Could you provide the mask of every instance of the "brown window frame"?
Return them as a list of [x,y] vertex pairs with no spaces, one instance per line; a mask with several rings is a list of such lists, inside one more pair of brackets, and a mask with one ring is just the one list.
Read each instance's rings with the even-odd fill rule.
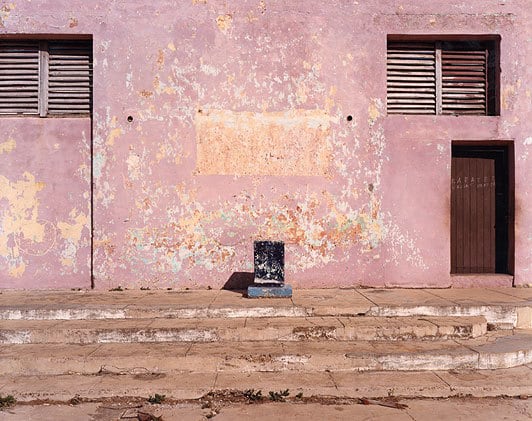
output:
[[500,84],[499,79],[499,55],[500,36],[458,37],[440,37],[388,36],[387,43],[387,106],[388,114],[466,115],[496,116],[500,114],[499,97]]

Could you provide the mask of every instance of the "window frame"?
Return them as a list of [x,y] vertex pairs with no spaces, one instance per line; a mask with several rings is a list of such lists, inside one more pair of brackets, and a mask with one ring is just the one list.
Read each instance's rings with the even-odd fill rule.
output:
[[[439,115],[462,116],[466,115],[477,116],[500,116],[500,35],[429,35],[404,35],[388,34],[386,45],[386,54],[387,58],[386,65],[386,102],[388,115]],[[457,51],[465,51],[467,45],[476,45],[468,51],[476,54],[483,50],[490,53],[486,56],[485,67],[485,75],[486,83],[482,92],[485,96],[485,112],[481,113],[471,111],[459,112],[459,106],[452,112],[444,109],[442,85],[443,81],[442,68],[442,52],[448,54]],[[417,44],[432,44],[434,53],[434,69],[432,74],[434,78],[434,110],[427,113],[428,105],[423,112],[421,104],[416,107],[416,99],[409,104],[406,100],[401,101],[394,97],[394,92],[400,92],[402,87],[406,92],[410,86],[416,88],[415,84],[398,85],[399,76],[397,72],[393,76],[390,67],[391,54],[394,44],[414,45]],[[464,93],[463,104],[467,104],[466,94]],[[422,111],[416,113],[416,109],[421,109]],[[408,105],[412,106],[409,112]],[[396,87],[391,87],[394,83]]]
[[[13,73],[18,69],[15,64],[9,61],[9,48],[17,49],[16,45],[25,45],[28,50],[35,45],[38,55],[38,62],[36,75],[37,81],[37,110],[22,111],[24,107],[19,107],[19,111],[11,112],[0,108],[0,118],[29,117],[52,118],[71,117],[92,118],[93,106],[93,73],[94,57],[92,36],[66,37],[52,37],[39,35],[33,36],[21,36],[7,35],[0,37],[0,53],[2,47],[7,48],[3,62],[6,71],[4,78],[15,81],[14,85],[21,81],[16,79],[18,75]],[[51,69],[50,59],[51,53],[54,49],[58,51],[69,48],[74,51],[62,67]],[[10,99],[16,98],[17,89],[12,89],[3,97],[5,109],[14,108],[16,101],[9,103]],[[55,88],[51,87],[51,79],[53,83],[60,84]],[[85,60],[82,69],[80,60]],[[57,54],[55,58],[62,59]],[[15,74],[9,77],[8,73]],[[0,81],[2,75],[0,70]],[[64,83],[62,88],[60,82]],[[6,87],[11,86],[6,83]]]

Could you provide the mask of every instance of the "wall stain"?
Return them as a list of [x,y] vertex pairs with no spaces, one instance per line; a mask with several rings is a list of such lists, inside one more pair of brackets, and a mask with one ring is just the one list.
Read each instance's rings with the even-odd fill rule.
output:
[[6,154],[10,153],[11,152],[16,149],[16,141],[13,139],[11,138],[6,141],[1,143],[0,144],[0,155],[5,153]]
[[216,20],[217,27],[219,28],[221,32],[226,33],[232,26],[233,19],[232,15],[228,14],[223,14],[225,15],[219,15]]

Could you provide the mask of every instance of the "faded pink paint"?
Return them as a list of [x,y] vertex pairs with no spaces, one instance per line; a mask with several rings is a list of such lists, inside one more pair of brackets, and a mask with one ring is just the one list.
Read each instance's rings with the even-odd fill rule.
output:
[[[467,285],[467,278],[450,276],[450,182],[451,142],[457,140],[514,140],[515,153],[515,285],[532,284],[532,189],[531,176],[532,120],[532,53],[532,11],[528,0],[489,2],[478,0],[451,4],[447,1],[273,1],[133,1],[128,2],[13,0],[0,11],[0,34],[92,34],[94,42],[93,191],[94,233],[94,279],[96,288],[149,286],[153,287],[221,287],[234,271],[252,271],[252,240],[264,238],[286,240],[287,280],[296,287],[378,286],[439,287]],[[386,34],[496,34],[501,36],[501,115],[496,117],[386,116]],[[332,158],[323,157],[316,175],[212,175],[209,171],[198,174],[196,150],[196,118],[199,110],[214,110],[216,115],[255,112],[253,120],[291,111],[302,117],[305,110],[321,110],[329,116],[328,129],[316,135],[317,141],[330,143]],[[36,124],[50,145],[58,138],[78,142],[80,131],[88,129],[87,121],[74,125],[69,119],[1,119],[0,145],[14,132],[17,146],[33,137]],[[1,272],[0,287],[75,287],[80,279],[60,274],[59,249],[37,259],[28,259],[24,280]],[[84,203],[78,196],[86,188],[75,176],[81,145],[60,155],[74,165],[59,172],[60,164],[46,167],[41,177],[45,183],[65,182],[73,201],[61,200],[57,212],[68,212]],[[16,152],[31,173],[31,150],[24,148],[0,156],[0,174],[12,180],[21,178],[11,154]],[[297,151],[282,149],[283,121],[282,117],[272,129],[272,160]],[[267,161],[257,155],[258,174],[268,174]],[[37,274],[45,271],[57,276],[45,283]],[[297,174],[298,160],[291,160],[288,174]],[[485,285],[501,284],[501,278],[485,277]],[[52,221],[65,219],[59,214],[45,216]],[[36,194],[44,201],[45,188]],[[244,145],[245,135],[233,145]],[[239,168],[234,162],[224,168]]]
[[91,286],[90,269],[90,119],[32,118],[1,118],[0,145],[5,142],[10,145],[0,155],[0,288],[87,288]]

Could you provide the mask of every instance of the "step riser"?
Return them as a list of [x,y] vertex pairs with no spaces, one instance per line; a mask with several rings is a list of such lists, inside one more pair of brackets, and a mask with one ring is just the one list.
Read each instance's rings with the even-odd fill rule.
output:
[[354,327],[330,327],[326,326],[306,327],[274,327],[263,329],[250,328],[186,329],[181,328],[153,329],[111,329],[107,330],[75,329],[64,329],[56,328],[48,330],[0,330],[0,343],[5,345],[10,344],[66,343],[73,344],[108,343],[180,342],[252,341],[276,340],[283,341],[389,341],[420,340],[465,339],[478,337],[486,334],[486,324],[474,324],[458,326],[434,326],[390,328],[384,327],[377,329]]
[[[405,306],[391,307],[381,306],[379,307],[372,307],[366,314],[366,316],[386,317],[406,317],[410,316],[417,317],[421,316],[440,317],[461,317],[484,316],[488,323],[504,329],[510,329],[518,326],[518,309],[510,306]],[[525,328],[528,326],[521,326]]]
[[151,307],[136,307],[121,309],[106,308],[82,309],[73,308],[55,309],[28,309],[24,310],[0,308],[0,320],[93,320],[116,319],[145,319],[164,318],[187,319],[216,318],[240,318],[287,317],[303,317],[310,316],[313,311],[300,307],[262,307],[240,308],[216,308],[212,309],[198,308],[186,308],[182,309],[169,307],[149,306]]
[[[131,306],[124,308],[111,308],[107,307],[83,309],[76,308],[48,309],[28,309],[6,308],[0,309],[0,320],[92,320],[115,319],[144,319],[165,318],[188,319],[211,318],[248,318],[281,317],[334,316],[358,316],[358,313],[351,314],[344,311],[339,312],[333,308],[317,309],[301,307],[287,307],[213,308],[176,308],[160,306],[138,307]],[[417,317],[423,316],[440,317],[484,316],[488,323],[502,329],[510,329],[515,327],[526,328],[532,328],[532,307],[494,306],[389,306],[371,307],[364,315],[369,316],[396,317],[412,316]]]
[[345,372],[368,371],[431,371],[435,370],[496,369],[512,367],[532,363],[532,352],[510,352],[495,354],[475,354],[458,356],[453,354],[419,354],[371,355],[352,357],[344,355],[296,355],[290,354],[269,356],[236,356],[229,359],[218,356],[211,356],[204,358],[198,356],[154,358],[138,356],[132,357],[82,358],[56,358],[51,357],[35,358],[30,361],[11,358],[0,359],[0,375],[56,375],[73,373],[84,374],[96,374],[100,372],[113,375],[130,374],[194,372],[200,366],[205,373],[225,372],[233,373],[274,372],[292,371],[309,373],[330,371]]

